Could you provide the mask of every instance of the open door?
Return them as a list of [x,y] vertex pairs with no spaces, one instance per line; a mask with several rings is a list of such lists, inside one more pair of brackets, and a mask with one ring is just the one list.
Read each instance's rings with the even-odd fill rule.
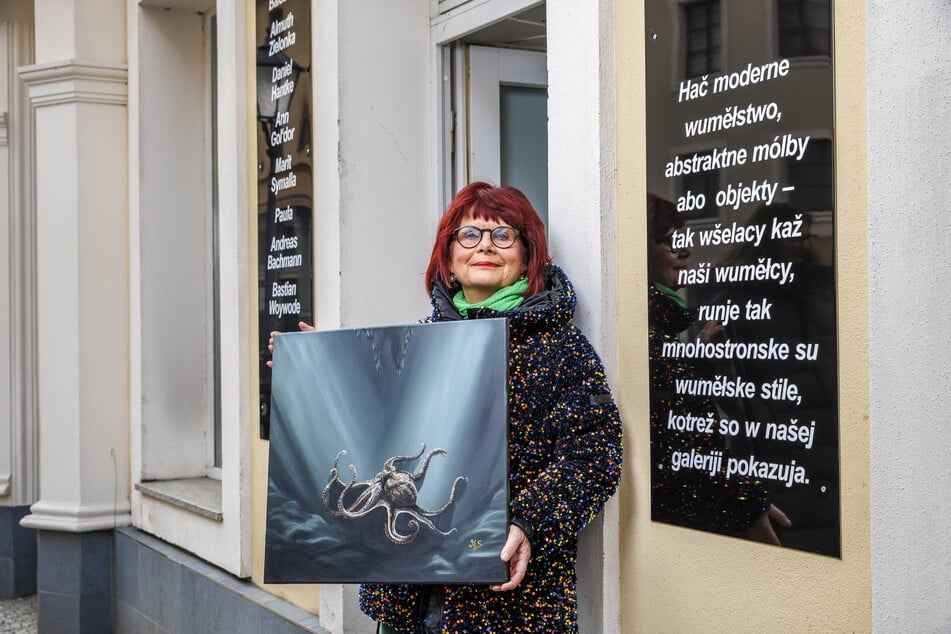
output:
[[466,46],[466,91],[465,108],[466,182],[481,180],[517,187],[524,192],[547,224],[548,194],[547,153],[547,79],[546,56],[545,52],[478,46]]

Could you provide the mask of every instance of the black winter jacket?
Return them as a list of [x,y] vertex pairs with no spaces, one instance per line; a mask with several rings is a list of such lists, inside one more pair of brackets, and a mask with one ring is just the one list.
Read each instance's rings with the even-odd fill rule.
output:
[[[525,579],[514,591],[494,592],[484,585],[448,586],[443,588],[443,632],[577,632],[575,564],[579,531],[592,519],[617,488],[621,473],[622,433],[618,410],[612,399],[600,359],[586,338],[572,323],[576,297],[569,281],[559,267],[547,266],[548,289],[528,298],[519,309],[502,313],[483,308],[469,311],[469,319],[505,317],[509,322],[510,513],[531,530],[532,556]],[[424,586],[365,584],[360,590],[360,606],[367,615],[400,631],[417,631]],[[424,321],[445,321],[462,319],[452,303],[451,291],[437,281],[432,291],[433,314]]]

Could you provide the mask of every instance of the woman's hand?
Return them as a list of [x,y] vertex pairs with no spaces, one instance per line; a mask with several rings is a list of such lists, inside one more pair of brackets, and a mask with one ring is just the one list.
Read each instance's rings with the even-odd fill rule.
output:
[[774,529],[773,523],[782,528],[788,528],[792,526],[792,523],[782,510],[771,504],[768,510],[762,513],[748,530],[746,536],[750,539],[775,545],[782,545]]
[[[274,339],[276,335],[281,334],[281,331],[272,331],[269,333],[268,350],[273,356],[274,344]],[[299,321],[298,326],[301,331],[313,331],[317,329],[315,327],[303,321]],[[266,362],[267,367],[272,368],[274,362],[270,360]]]
[[699,339],[704,343],[721,343],[726,341],[726,332],[724,327],[717,321],[711,320],[706,322],[699,334]]
[[501,553],[501,560],[509,564],[509,580],[502,584],[491,585],[490,589],[494,591],[507,591],[516,588],[524,579],[531,556],[531,545],[530,541],[522,529],[512,523],[509,527],[507,539]]

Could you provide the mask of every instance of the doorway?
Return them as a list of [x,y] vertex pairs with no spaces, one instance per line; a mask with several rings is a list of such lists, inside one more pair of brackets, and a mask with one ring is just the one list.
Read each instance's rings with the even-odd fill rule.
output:
[[442,76],[444,89],[441,106],[443,159],[441,208],[445,208],[454,193],[467,183],[479,180],[514,186],[524,192],[548,226],[547,64],[545,3],[524,7],[524,2],[495,2],[497,9],[504,12],[480,24],[458,21],[459,29],[469,29],[451,41],[442,43]]

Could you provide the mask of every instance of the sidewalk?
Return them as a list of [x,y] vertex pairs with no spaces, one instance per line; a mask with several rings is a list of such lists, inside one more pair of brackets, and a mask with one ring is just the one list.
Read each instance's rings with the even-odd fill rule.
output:
[[37,634],[37,594],[29,597],[0,600],[0,634]]

